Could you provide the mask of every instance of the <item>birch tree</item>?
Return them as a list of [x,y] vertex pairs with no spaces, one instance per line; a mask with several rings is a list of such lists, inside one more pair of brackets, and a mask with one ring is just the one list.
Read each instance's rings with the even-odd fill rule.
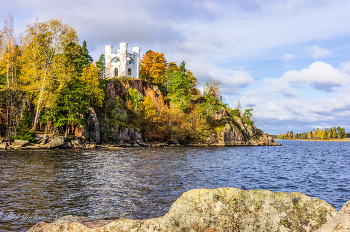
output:
[[42,111],[46,104],[50,104],[50,101],[55,101],[55,90],[61,83],[65,83],[69,78],[69,73],[66,72],[66,66],[67,58],[64,54],[65,47],[68,43],[73,42],[77,43],[78,38],[75,30],[67,24],[63,24],[60,19],[52,19],[45,22],[39,22],[37,19],[35,23],[27,25],[23,45],[23,58],[25,61],[23,68],[23,75],[21,75],[21,81],[25,86],[24,90],[31,96],[35,107],[35,115],[32,130],[36,130],[39,118]]
[[[19,73],[20,67],[21,50],[18,44],[22,39],[15,39],[14,34],[14,26],[13,17],[9,12],[4,20],[3,28],[0,31],[0,123],[3,131],[2,132],[6,131],[6,136],[9,137],[16,134],[16,130],[20,116],[21,110],[25,103],[22,101],[24,97],[17,83],[17,77]],[[4,135],[5,133],[0,133]]]
[[[0,37],[1,37],[0,50],[1,57],[0,60],[0,74],[7,77],[6,78],[6,84],[8,88],[10,85],[10,75],[11,57],[11,53],[13,50],[14,45],[13,26],[13,17],[9,12],[7,16],[4,20],[4,23],[3,30],[1,30]],[[13,76],[12,78],[12,83],[13,81]]]

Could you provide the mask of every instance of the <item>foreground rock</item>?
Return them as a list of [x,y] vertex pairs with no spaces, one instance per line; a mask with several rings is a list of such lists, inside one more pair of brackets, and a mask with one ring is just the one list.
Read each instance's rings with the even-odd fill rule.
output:
[[103,219],[95,221],[90,221],[85,218],[66,216],[59,219],[51,223],[39,223],[30,229],[31,232],[66,231],[181,231],[315,231],[327,223],[335,219],[337,212],[331,205],[317,198],[311,198],[304,194],[295,192],[291,193],[278,192],[274,192],[266,190],[255,190],[247,191],[235,188],[222,188],[213,190],[203,189],[198,189],[189,191],[183,194],[171,207],[167,214],[158,218],[143,220],[119,219],[111,220],[107,219]]
[[350,200],[344,204],[342,208],[339,212],[334,219],[333,219],[328,223],[320,228],[321,229],[317,231],[319,232],[323,232],[334,231],[343,232],[350,231]]

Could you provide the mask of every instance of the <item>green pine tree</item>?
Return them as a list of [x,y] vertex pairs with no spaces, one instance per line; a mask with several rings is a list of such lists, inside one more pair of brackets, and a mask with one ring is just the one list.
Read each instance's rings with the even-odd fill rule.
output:
[[98,67],[100,71],[101,75],[104,71],[105,65],[105,55],[103,54],[102,53],[99,59],[96,63],[96,67]]
[[86,42],[84,39],[83,44],[81,48],[81,54],[83,57],[83,68],[85,67],[89,67],[90,65],[93,61],[92,57],[89,54],[89,52],[87,48]]
[[189,108],[191,99],[190,98],[190,93],[191,89],[195,84],[194,82],[193,84],[193,79],[189,74],[188,76],[187,71],[185,67],[185,61],[183,61],[178,68],[175,63],[169,64],[169,68],[167,72],[168,81],[168,85],[167,85],[169,93],[169,97],[173,103],[174,103],[179,106],[179,108],[183,110],[187,110]]

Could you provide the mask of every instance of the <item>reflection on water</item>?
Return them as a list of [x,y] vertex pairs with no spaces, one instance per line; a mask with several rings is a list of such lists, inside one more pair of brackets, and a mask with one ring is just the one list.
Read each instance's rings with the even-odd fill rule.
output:
[[346,201],[350,199],[350,166],[349,143],[289,141],[281,141],[284,146],[280,147],[235,147],[213,148],[146,148],[111,151],[107,150],[80,151],[68,150],[36,151],[0,151],[0,231],[25,231],[37,222],[44,221],[50,222],[62,215],[70,215],[96,217],[107,217],[112,216],[142,219],[161,216],[165,214],[173,202],[185,191],[196,188],[236,187],[243,189],[265,189],[289,192],[296,191],[325,200],[339,210]]

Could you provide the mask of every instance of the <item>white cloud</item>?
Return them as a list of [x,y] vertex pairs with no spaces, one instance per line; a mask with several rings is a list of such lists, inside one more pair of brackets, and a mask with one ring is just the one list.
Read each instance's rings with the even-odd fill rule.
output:
[[339,65],[343,72],[348,73],[346,74],[350,74],[350,61],[346,62],[344,62]]
[[246,87],[255,81],[254,80],[250,75],[250,71],[223,71],[219,70],[214,73],[211,73],[215,80],[216,79],[220,80],[221,84],[220,88],[222,93],[226,95],[235,95],[239,94],[239,90]]
[[264,85],[267,91],[271,93],[277,93],[281,94],[286,97],[290,98],[291,97],[297,97],[298,95],[297,91],[291,86],[289,82],[285,81],[284,79],[270,78],[266,78],[263,80],[264,84]]
[[337,126],[345,127],[349,130],[348,120],[350,109],[350,96],[349,87],[344,87],[344,89],[331,97],[316,99],[307,99],[300,97],[293,98],[275,97],[271,97],[266,101],[261,100],[260,96],[242,97],[240,100],[242,104],[247,104],[254,105],[254,115],[257,119],[257,126],[262,129],[266,133],[284,133],[288,130],[292,130],[296,132],[302,132],[310,130],[316,126],[322,128]]
[[266,103],[269,100],[261,96],[253,95],[251,96],[242,96],[240,100],[241,104],[242,104],[246,107],[253,107],[253,108],[257,106],[258,105]]
[[240,88],[246,87],[254,81],[254,79],[250,76],[250,72],[246,71],[233,71],[233,74],[231,78],[227,81],[225,81],[225,83],[234,85],[239,87]]
[[318,90],[323,90],[329,92],[333,91],[332,88],[346,84],[350,84],[350,76],[346,73],[343,72],[338,69],[333,68],[332,65],[322,62],[318,61],[313,63],[307,68],[305,68],[299,71],[293,70],[285,72],[281,78],[280,78],[282,82],[287,81],[285,82],[292,83],[305,83],[309,84]]
[[282,57],[283,60],[287,62],[287,61],[291,60],[296,59],[296,56],[293,54],[291,54],[285,53]]
[[[321,39],[326,36],[343,35],[350,32],[350,28],[342,26],[348,21],[348,10],[350,6],[350,2],[345,0],[334,1],[328,0],[302,0],[250,1],[219,1],[211,0],[173,1],[151,0],[147,1],[135,0],[130,2],[103,0],[97,2],[91,1],[87,4],[80,0],[76,1],[30,0],[25,1],[16,0],[7,2],[0,12],[11,10],[15,16],[15,22],[24,22],[21,17],[27,17],[25,24],[31,23],[31,19],[38,16],[45,20],[55,17],[62,18],[64,23],[70,23],[78,32],[81,39],[86,40],[92,53],[101,55],[100,47],[106,44],[117,43],[124,41],[143,47],[143,53],[149,49],[156,49],[172,56],[177,52],[181,53],[183,58],[187,61],[201,57],[217,64],[228,58],[256,57],[256,53],[273,48],[316,39]],[[325,54],[322,49],[315,52],[315,56],[319,57]]]
[[312,57],[315,59],[321,58],[327,56],[331,55],[331,54],[327,49],[319,47],[320,46],[314,45],[307,48],[307,50],[311,52],[312,52]]
[[[284,133],[288,130],[292,130],[296,132],[302,132],[310,130],[316,126],[322,128],[337,126],[345,127],[348,132],[350,128],[348,119],[350,111],[350,76],[345,72],[349,66],[350,62],[345,62],[340,64],[341,70],[335,68],[330,65],[323,62],[315,62],[307,68],[285,72],[280,78],[267,78],[262,81],[261,88],[266,91],[262,92],[246,91],[250,94],[244,94],[240,99],[241,103],[247,106],[254,106],[254,114],[257,119],[257,125],[267,133]],[[312,89],[328,91],[330,93],[319,92]]]

